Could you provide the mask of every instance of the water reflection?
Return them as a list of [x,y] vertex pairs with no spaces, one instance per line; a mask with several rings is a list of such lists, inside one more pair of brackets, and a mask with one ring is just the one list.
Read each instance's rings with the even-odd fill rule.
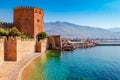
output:
[[[50,74],[51,74],[53,69],[50,68],[54,66],[52,65],[58,65],[59,67],[60,62],[61,52],[59,51],[47,51],[46,54],[42,54],[41,57],[32,62],[28,67],[28,68],[23,71],[23,79],[21,80],[49,80],[47,79],[49,75]],[[58,69],[57,66],[56,69]],[[28,75],[30,76],[27,76]]]

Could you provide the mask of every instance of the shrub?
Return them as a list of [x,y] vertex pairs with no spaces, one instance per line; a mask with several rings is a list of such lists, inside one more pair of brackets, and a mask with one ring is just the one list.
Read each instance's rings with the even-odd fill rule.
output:
[[9,31],[8,37],[9,36],[21,36],[22,34],[16,27],[12,27]]
[[2,28],[0,28],[0,36],[7,36],[9,32],[6,30]]
[[23,36],[23,34],[15,27],[14,27],[10,29],[6,29],[0,28],[0,36]]
[[37,36],[38,40],[43,39],[48,37],[47,33],[45,32],[40,32]]

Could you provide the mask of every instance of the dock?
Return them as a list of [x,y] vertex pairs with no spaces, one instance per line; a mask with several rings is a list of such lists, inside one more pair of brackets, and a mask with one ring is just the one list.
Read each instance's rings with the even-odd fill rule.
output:
[[95,44],[98,46],[120,46],[120,44]]

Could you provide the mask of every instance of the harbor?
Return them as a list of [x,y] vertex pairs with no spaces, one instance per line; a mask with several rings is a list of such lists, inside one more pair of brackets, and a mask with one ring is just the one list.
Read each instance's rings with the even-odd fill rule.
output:
[[62,42],[62,49],[63,51],[67,51],[74,50],[78,48],[87,48],[99,46],[120,46],[120,41],[118,40],[80,40],[76,41],[71,39],[63,39]]

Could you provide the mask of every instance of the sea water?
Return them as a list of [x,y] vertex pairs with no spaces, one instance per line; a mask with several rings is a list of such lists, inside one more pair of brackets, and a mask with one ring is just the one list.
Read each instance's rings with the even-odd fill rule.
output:
[[[97,47],[77,49],[73,51],[69,51],[57,52],[51,51],[43,55],[28,66],[29,69],[26,69],[24,72],[23,70],[23,80],[120,80],[120,46],[99,46]],[[27,72],[25,71],[27,70]]]

